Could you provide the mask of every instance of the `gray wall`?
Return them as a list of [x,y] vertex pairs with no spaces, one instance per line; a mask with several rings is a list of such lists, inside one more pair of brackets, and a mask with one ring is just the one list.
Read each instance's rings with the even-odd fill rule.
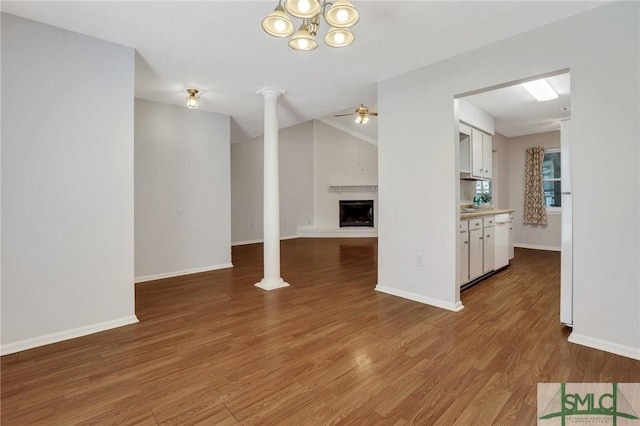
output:
[[515,209],[514,216],[514,237],[515,245],[520,247],[540,249],[560,250],[561,240],[561,212],[547,212],[547,225],[539,225],[523,224],[524,194],[524,184],[526,153],[526,148],[537,146],[547,148],[560,148],[560,131],[554,131],[530,135],[508,138],[509,195],[511,208]]
[[134,50],[128,48],[2,13],[2,258],[2,353],[9,353],[138,321],[134,312],[133,116]]
[[135,275],[138,282],[153,279],[222,268],[231,266],[230,239],[230,116],[136,99],[135,104]]
[[[456,234],[459,203],[458,149],[454,136],[457,131],[457,112],[452,101],[454,96],[555,71],[570,69],[572,81],[573,177],[574,326],[571,341],[640,359],[640,270],[637,265],[640,254],[640,190],[640,151],[638,143],[640,104],[637,94],[640,90],[639,4],[635,2],[614,2],[602,7],[379,83],[379,159],[380,211],[378,285],[379,290],[453,310],[461,309],[456,277]],[[416,264],[416,253],[425,253],[424,267]],[[415,197],[414,187],[425,188],[425,197]],[[621,221],[615,216],[622,210],[631,221]]]
[[[279,135],[280,197],[280,230],[282,238],[296,237],[297,226],[311,224],[313,220],[313,123],[312,121],[280,130]],[[263,241],[263,136],[244,142],[231,144],[231,172],[232,240],[234,244]]]

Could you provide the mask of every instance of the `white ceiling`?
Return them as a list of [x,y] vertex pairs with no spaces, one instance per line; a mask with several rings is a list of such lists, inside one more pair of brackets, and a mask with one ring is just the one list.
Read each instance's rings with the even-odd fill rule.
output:
[[[231,138],[233,143],[261,135],[263,130],[263,99],[255,93],[265,85],[285,89],[288,93],[280,101],[280,128],[356,109],[359,104],[374,105],[377,98],[377,82],[599,6],[606,2],[556,1],[353,1],[361,15],[360,21],[353,29],[357,40],[351,46],[334,50],[322,44],[313,52],[299,52],[289,49],[286,40],[270,37],[261,30],[260,21],[277,5],[276,1],[55,1],[3,1],[0,5],[2,11],[134,48],[136,52],[135,96],[140,98],[175,105],[184,105],[185,89],[194,86],[202,91],[201,109],[230,115],[232,119]],[[376,118],[365,131],[377,137]],[[364,128],[343,120],[357,132]],[[325,35],[326,25],[322,24],[319,36]]]
[[570,107],[570,73],[567,73],[546,78],[549,83],[560,96],[556,99],[542,102],[538,102],[520,83],[506,87],[469,96],[463,99],[495,117],[495,130],[504,136],[511,137],[551,131],[560,129],[561,120],[571,116],[571,112],[561,110],[565,107]]

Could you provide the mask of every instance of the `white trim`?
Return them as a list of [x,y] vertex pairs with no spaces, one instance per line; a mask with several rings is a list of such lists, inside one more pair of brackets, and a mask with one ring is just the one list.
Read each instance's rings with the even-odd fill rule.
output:
[[572,332],[569,336],[567,340],[572,343],[577,344],[612,353],[638,360],[640,360],[640,348],[624,345],[609,341],[603,340]]
[[302,226],[297,228],[298,237],[309,238],[374,238],[378,236],[378,229],[374,227],[359,227],[325,228],[318,228],[311,226]]
[[[263,243],[264,241],[263,239],[259,239],[257,240],[249,240],[245,241],[233,242],[232,241],[231,246],[236,246],[252,244]],[[280,240],[286,240],[299,238],[297,234],[292,236],[285,236],[280,238]]]
[[378,145],[378,141],[366,135],[356,131],[348,127],[343,125],[324,118],[318,118],[317,120],[325,124],[344,132],[363,140],[376,146]]
[[133,278],[135,283],[139,283],[157,280],[198,273],[205,272],[233,267],[233,263],[227,263],[225,264],[215,265],[185,270],[168,272],[164,273],[137,277]]
[[138,322],[137,316],[133,316],[125,317],[91,325],[49,334],[2,345],[0,352],[2,356],[34,348],[59,342],[84,336],[111,329],[133,324]]
[[553,246],[541,245],[530,244],[514,243],[514,247],[529,249],[539,250],[554,251],[561,251],[561,247],[557,246]]
[[280,277],[280,278],[273,280],[268,280],[264,278],[258,283],[255,284],[255,286],[262,289],[262,290],[269,291],[282,288],[289,287],[289,284],[287,283]]
[[263,243],[263,240],[261,239],[257,240],[249,240],[236,242],[232,242],[231,245],[232,246],[248,245],[251,244]]
[[427,297],[413,293],[378,285],[377,285],[374,290],[384,293],[395,296],[414,301],[433,306],[455,312],[461,311],[464,307],[460,301],[459,301],[454,304],[441,300]]

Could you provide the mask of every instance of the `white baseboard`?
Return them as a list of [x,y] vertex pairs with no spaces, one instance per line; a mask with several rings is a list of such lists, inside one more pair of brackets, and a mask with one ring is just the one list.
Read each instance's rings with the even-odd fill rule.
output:
[[528,244],[514,243],[514,247],[529,249],[541,250],[552,251],[561,251],[561,247],[557,246],[538,245],[532,244]]
[[[263,243],[264,242],[263,238],[258,240],[249,240],[245,241],[233,242],[232,241],[231,246],[236,246],[252,244]],[[295,239],[299,236],[295,235],[293,236],[289,236],[281,237],[280,240],[284,240]]]
[[92,334],[99,332],[132,324],[139,322],[137,318],[134,314],[133,316],[121,318],[96,324],[72,329],[23,340],[3,345],[0,349],[0,355],[6,355],[30,349]]
[[167,278],[169,278],[186,275],[204,272],[234,267],[232,263],[227,263],[225,264],[215,265],[197,268],[187,269],[189,270],[176,271],[158,274],[137,277],[133,278],[135,283],[139,283]]
[[568,337],[569,342],[612,353],[637,360],[640,360],[640,348],[623,345],[617,343],[599,339],[573,332]]
[[298,237],[307,238],[374,238],[378,236],[378,229],[371,227],[352,227],[324,228],[308,226],[304,226],[302,227],[298,227]]
[[453,303],[427,297],[413,293],[378,285],[377,285],[374,290],[384,293],[403,298],[440,308],[455,312],[461,311],[464,307],[461,302]]

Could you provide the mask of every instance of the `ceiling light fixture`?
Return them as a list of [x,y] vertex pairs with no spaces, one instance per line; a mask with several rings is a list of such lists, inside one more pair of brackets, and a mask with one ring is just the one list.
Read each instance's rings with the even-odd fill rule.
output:
[[[359,21],[359,13],[349,0],[337,0],[333,2],[325,0],[321,3],[317,0],[285,0],[283,8],[281,0],[273,11],[262,20],[262,28],[267,34],[281,38],[293,35],[288,45],[295,50],[305,51],[314,50],[318,44],[313,37],[317,35],[320,24],[320,16],[324,16],[325,22],[331,27],[323,39],[328,46],[336,48],[348,46],[355,40],[354,34],[348,29]],[[292,16],[304,20],[294,34],[295,27],[287,13]]]
[[551,86],[545,78],[538,80],[522,83],[522,85],[529,93],[535,97],[537,101],[541,102],[550,100],[558,98],[559,96]]
[[355,122],[358,124],[364,124],[368,123],[369,119],[369,116],[364,114],[358,114],[356,117]]
[[186,101],[186,107],[190,109],[198,109],[200,105],[199,101],[199,97],[197,94],[200,92],[196,89],[192,88],[189,88],[186,90],[188,94]]

